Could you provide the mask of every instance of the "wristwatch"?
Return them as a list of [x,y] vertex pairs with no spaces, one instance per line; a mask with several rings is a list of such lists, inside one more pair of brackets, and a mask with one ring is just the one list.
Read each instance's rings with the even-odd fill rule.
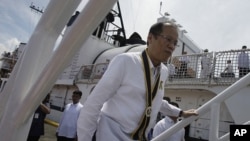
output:
[[182,117],[183,111],[181,110],[179,114],[179,117]]

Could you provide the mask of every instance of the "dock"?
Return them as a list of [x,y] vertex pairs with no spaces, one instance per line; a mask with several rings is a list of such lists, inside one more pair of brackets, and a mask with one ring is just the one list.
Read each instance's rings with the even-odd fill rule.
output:
[[58,128],[49,124],[45,123],[45,133],[43,137],[42,135],[39,141],[57,141],[56,134],[56,129]]

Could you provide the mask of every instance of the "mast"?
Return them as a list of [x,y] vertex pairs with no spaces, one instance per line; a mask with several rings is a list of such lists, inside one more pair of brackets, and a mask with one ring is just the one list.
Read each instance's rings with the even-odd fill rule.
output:
[[32,8],[30,9],[36,11],[38,13],[43,14],[44,11],[42,7],[41,10],[39,7],[34,5],[33,3],[33,1],[29,7]]

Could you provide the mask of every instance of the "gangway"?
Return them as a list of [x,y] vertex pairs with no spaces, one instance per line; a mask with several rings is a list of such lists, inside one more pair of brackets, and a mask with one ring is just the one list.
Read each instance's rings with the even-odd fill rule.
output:
[[247,88],[250,83],[250,74],[248,74],[232,85],[227,88],[215,97],[199,108],[197,110],[199,116],[195,116],[184,119],[172,127],[155,138],[151,141],[162,141],[166,138],[170,136],[182,128],[183,128],[209,111],[211,111],[210,118],[211,118],[210,125],[209,141],[228,141],[229,139],[229,133],[228,133],[223,136],[219,137],[218,135],[220,106],[222,102],[226,102],[234,106],[229,108],[232,115],[237,114],[233,117],[241,117],[239,118],[234,118],[235,120],[235,124],[249,124],[250,114],[250,109],[245,107],[250,107],[250,103],[248,101],[244,101],[244,104],[242,104],[242,101],[235,101],[237,96],[237,99],[243,99],[247,96],[249,101],[249,91],[245,91],[239,95],[235,96],[240,90],[241,92],[243,88]]

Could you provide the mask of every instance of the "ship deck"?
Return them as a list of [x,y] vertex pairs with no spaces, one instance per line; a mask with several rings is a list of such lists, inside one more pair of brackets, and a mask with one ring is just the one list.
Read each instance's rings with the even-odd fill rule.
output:
[[[49,124],[45,123],[45,135],[40,138],[40,141],[54,141],[58,140],[56,138],[56,131],[57,127],[55,127]],[[207,141],[205,140],[198,139],[192,138],[186,138],[186,141]]]
[[56,129],[58,128],[51,125],[45,123],[45,135],[43,136],[41,136],[40,141],[56,141],[57,140],[56,137]]

